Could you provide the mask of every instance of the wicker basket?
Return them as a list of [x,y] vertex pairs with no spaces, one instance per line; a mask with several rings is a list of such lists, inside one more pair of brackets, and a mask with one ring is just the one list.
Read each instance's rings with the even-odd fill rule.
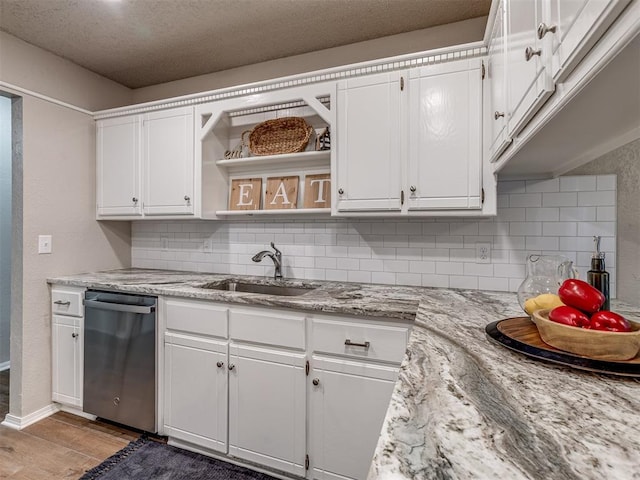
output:
[[308,125],[303,118],[297,117],[284,117],[266,121],[259,124],[252,130],[249,139],[249,147],[252,154],[257,155],[273,155],[300,152],[305,150],[314,129]]

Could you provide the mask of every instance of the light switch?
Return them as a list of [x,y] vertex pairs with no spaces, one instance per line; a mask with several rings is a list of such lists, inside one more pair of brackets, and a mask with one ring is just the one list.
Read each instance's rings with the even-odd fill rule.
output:
[[52,251],[52,235],[39,235],[38,240],[38,254],[50,254]]

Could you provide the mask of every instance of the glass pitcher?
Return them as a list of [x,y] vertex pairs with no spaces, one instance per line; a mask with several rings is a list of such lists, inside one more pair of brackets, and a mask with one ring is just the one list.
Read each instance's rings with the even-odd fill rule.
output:
[[557,294],[559,286],[567,279],[577,277],[577,272],[573,265],[573,261],[561,255],[549,255],[531,254],[527,256],[526,269],[526,277],[517,290],[518,301],[520,305],[524,310],[524,304],[528,299],[536,297],[541,294],[548,293]]

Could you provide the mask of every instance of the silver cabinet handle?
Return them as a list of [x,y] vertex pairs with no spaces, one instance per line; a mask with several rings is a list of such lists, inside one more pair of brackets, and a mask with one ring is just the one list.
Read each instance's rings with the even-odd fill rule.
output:
[[229,364],[228,367],[229,370],[233,370],[235,367],[235,365],[233,364]]
[[134,203],[138,203],[138,198],[136,197],[132,197],[132,202]]
[[224,362],[220,361],[218,361],[217,364],[216,364],[218,368],[222,368],[224,366]]
[[184,198],[185,201],[188,202],[190,201],[190,197],[187,195],[185,195]]
[[55,302],[54,300],[54,304],[62,306],[70,306],[71,302],[69,301],[56,300]]
[[73,334],[72,332],[72,338],[76,338],[80,335],[79,334],[74,332]]
[[415,193],[417,189],[416,186],[412,185],[410,187],[410,191],[411,193]]
[[501,117],[503,117],[505,116],[504,112],[500,112],[496,111],[494,113],[494,119],[497,120]]
[[538,39],[542,39],[547,33],[552,32],[550,33],[555,33],[557,29],[557,25],[548,26],[544,23],[540,23],[537,29],[537,33]]
[[344,191],[341,187],[340,189],[339,187],[338,192],[340,195],[344,194]]
[[315,378],[312,380],[312,384],[315,386],[317,386],[321,383],[320,382],[319,378]]
[[367,349],[370,347],[370,342],[368,341],[363,342],[365,343],[359,343],[353,342],[349,339],[346,339],[344,344],[346,345],[344,346],[360,347],[364,347],[362,348]]
[[530,61],[532,57],[536,55],[540,56],[541,54],[541,49],[535,50],[531,47],[527,47],[525,50],[525,57],[526,61]]

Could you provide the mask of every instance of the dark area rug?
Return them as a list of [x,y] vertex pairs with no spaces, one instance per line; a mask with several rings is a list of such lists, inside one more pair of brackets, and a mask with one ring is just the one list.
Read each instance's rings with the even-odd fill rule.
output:
[[275,480],[274,477],[192,452],[180,449],[142,437],[134,441],[96,467],[85,473],[80,480],[174,480],[179,479],[204,480]]

